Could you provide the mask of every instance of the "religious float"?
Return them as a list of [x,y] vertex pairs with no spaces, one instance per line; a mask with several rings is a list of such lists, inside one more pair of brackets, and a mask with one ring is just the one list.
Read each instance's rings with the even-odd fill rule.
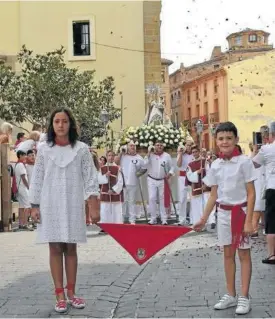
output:
[[[177,151],[179,146],[183,146],[188,141],[194,142],[186,126],[182,125],[179,127],[174,126],[170,119],[170,115],[165,113],[165,108],[160,97],[159,88],[156,86],[151,86],[147,91],[149,101],[146,115],[142,124],[137,127],[127,127],[121,134],[116,146],[117,153],[131,141],[135,143],[138,152],[142,157],[146,156],[150,147],[154,145],[156,141],[162,141],[164,146],[164,150],[171,155],[174,168],[175,168],[175,175],[170,180],[170,187],[173,199],[171,203],[170,211],[173,215],[177,215],[178,194],[177,175],[178,177],[177,156]],[[147,173],[144,171],[139,178],[141,186],[143,198],[147,206],[148,202]],[[140,212],[140,216],[144,214],[144,210],[141,196],[139,195],[137,199],[138,208]]]
[[162,141],[165,148],[165,151],[172,155],[176,153],[179,146],[185,144],[188,139],[190,140],[192,139],[187,128],[183,126],[178,129],[168,124],[157,124],[153,122],[149,124],[144,124],[138,127],[130,127],[125,130],[122,135],[117,146],[119,148],[123,146],[132,141],[136,144],[137,150],[141,155],[145,155],[148,151],[148,147],[153,146],[157,140]]
[[[183,126],[178,128],[171,123],[169,114],[165,114],[165,109],[160,96],[160,89],[157,85],[152,85],[147,88],[148,102],[147,113],[143,124],[137,127],[127,127],[121,134],[116,147],[118,152],[131,141],[135,143],[138,151],[143,157],[148,153],[148,149],[157,141],[162,141],[165,147],[165,151],[171,155],[176,175],[169,180],[169,190],[171,199],[171,203],[169,208],[174,214],[178,214],[176,204],[178,200],[177,188],[178,176],[176,163],[178,147],[185,144],[188,140],[193,141],[187,128]],[[167,225],[158,225],[138,224],[134,225],[128,224],[100,224],[100,227],[110,235],[130,254],[139,265],[143,264],[159,251],[182,235],[186,234],[192,230],[190,226]],[[140,211],[147,217],[148,192],[147,187],[147,173],[145,169],[139,176],[139,197],[136,202],[139,203]],[[199,122],[197,132],[200,134],[203,123]]]

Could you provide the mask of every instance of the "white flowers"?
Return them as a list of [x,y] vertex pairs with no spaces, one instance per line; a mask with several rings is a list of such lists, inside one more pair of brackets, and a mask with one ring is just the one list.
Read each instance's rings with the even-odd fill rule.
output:
[[149,146],[153,146],[157,140],[161,141],[167,149],[177,149],[179,145],[183,145],[187,140],[193,140],[186,128],[182,127],[178,129],[172,127],[161,125],[143,125],[139,127],[130,127],[127,129],[125,129],[119,141],[119,145],[124,145],[132,140],[138,148],[146,148]]

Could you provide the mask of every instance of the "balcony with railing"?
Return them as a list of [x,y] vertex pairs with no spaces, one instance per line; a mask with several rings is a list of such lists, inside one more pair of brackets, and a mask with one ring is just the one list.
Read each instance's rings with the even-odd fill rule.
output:
[[209,124],[219,123],[219,112],[214,112],[216,113],[210,113],[209,116]]

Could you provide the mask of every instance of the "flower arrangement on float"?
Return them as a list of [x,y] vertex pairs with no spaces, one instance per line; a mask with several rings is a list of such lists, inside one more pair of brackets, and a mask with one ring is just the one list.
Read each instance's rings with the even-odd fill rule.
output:
[[157,140],[162,141],[164,146],[166,150],[177,151],[178,147],[185,144],[189,140],[193,140],[187,128],[183,126],[179,128],[174,127],[161,124],[151,124],[149,125],[144,125],[137,127],[129,127],[124,130],[120,138],[116,147],[117,151],[123,146],[132,141],[134,142],[136,146],[138,151],[143,151],[147,150],[150,146],[154,145]]

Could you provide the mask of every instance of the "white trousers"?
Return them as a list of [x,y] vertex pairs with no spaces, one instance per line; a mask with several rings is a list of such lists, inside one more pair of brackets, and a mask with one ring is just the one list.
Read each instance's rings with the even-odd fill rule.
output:
[[124,217],[129,216],[129,222],[131,223],[136,221],[136,202],[137,186],[135,185],[126,185],[126,188],[124,188],[124,196],[123,211],[123,215]]
[[178,191],[179,201],[178,208],[179,222],[181,223],[185,221],[186,221],[187,211],[187,200],[188,190],[188,186],[185,186],[185,182],[186,178],[185,176],[179,176],[178,179]]
[[[208,221],[207,223],[209,224],[216,223],[215,212],[216,214],[216,205],[209,216]],[[204,205],[205,207],[208,201],[210,196],[210,192],[206,192],[203,194],[204,198]]]
[[[198,222],[201,218],[203,214],[204,210],[205,207],[210,196],[210,192],[203,193],[203,195],[193,196],[192,196],[191,200],[190,219],[192,224],[194,224]],[[215,206],[208,219],[207,224],[210,224],[215,223]]]
[[[156,202],[158,198],[159,202],[160,214],[162,222],[166,222],[167,220],[167,216],[164,205],[164,180],[154,180],[151,178],[149,176],[147,180],[148,184],[149,205],[149,212],[151,216],[151,221],[156,221],[157,215],[157,206]],[[159,194],[159,198],[158,197]]]
[[193,224],[197,223],[201,218],[203,213],[203,210],[205,205],[203,201],[203,196],[201,195],[197,195],[199,196],[192,196],[191,199],[190,217],[190,223]]
[[121,202],[110,203],[106,202],[101,202],[100,211],[100,223],[123,223],[122,204]]

